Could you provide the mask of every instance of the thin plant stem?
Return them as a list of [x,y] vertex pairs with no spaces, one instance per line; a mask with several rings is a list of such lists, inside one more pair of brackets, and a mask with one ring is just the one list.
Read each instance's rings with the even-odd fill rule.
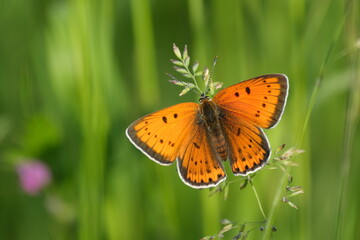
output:
[[[345,123],[343,143],[343,149],[341,165],[341,174],[339,184],[339,197],[337,209],[336,235],[337,239],[341,239],[345,236],[342,235],[344,224],[344,212],[346,208],[345,205],[349,186],[349,176],[351,161],[351,152],[353,145],[354,134],[359,120],[359,113],[360,99],[358,94],[360,87],[360,83],[359,76],[357,76],[356,68],[359,63],[359,50],[355,50],[355,52],[351,55],[352,71],[352,80],[351,84],[349,88],[348,100],[346,110]],[[350,18],[355,19],[356,6],[354,1],[349,0],[347,3],[347,9],[354,9],[352,13],[349,14]],[[348,26],[352,26],[350,30],[354,36],[356,36],[355,25],[350,19]]]
[[[308,126],[308,123],[313,109],[317,100],[321,85],[323,81],[326,68],[329,63],[330,56],[331,56],[335,45],[338,41],[339,37],[344,25],[346,13],[338,25],[331,42],[323,63],[320,69],[319,75],[315,83],[306,112],[304,121],[302,125],[301,129],[296,142],[296,147],[299,147],[303,139],[304,134]],[[271,226],[274,220],[275,213],[278,206],[281,201],[281,196],[285,188],[286,182],[291,170],[291,166],[287,166],[280,180],[279,186],[274,197],[273,201],[272,206],[269,212],[268,219],[266,222],[264,232],[262,239],[269,239],[270,234],[271,230]]]
[[249,178],[249,174],[247,177],[248,181],[249,181],[254,193],[258,203],[258,205],[263,216],[266,221],[267,219],[267,218],[264,211],[259,197],[256,189],[250,177]]
[[[184,64],[184,65],[185,68],[192,78],[197,89],[201,92],[201,90],[198,85],[195,75],[192,73],[191,72],[188,67]],[[184,61],[182,62],[184,63]]]
[[[357,95],[358,93],[360,84],[357,82],[359,78],[356,78],[355,73],[352,79],[353,79],[352,86],[349,90],[350,92],[347,105],[346,113],[345,126],[345,130],[343,142],[342,164],[341,167],[341,174],[339,186],[339,195],[337,217],[336,231],[337,239],[342,239],[342,232],[344,217],[345,206],[346,198],[348,190],[349,175],[351,162],[351,151],[352,149],[355,130],[358,123],[358,119],[359,99]],[[353,63],[355,66],[358,57],[356,55]]]

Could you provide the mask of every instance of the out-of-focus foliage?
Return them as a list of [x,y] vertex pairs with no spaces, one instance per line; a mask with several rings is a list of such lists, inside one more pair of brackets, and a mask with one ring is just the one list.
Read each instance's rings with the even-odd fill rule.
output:
[[[107,0],[41,1],[0,1],[0,239],[199,239],[206,236],[222,236],[226,239],[241,238],[243,227],[249,239],[265,239],[271,235],[276,239],[337,239],[360,239],[358,224],[360,217],[358,183],[360,179],[360,130],[358,126],[360,106],[359,2],[354,0],[287,1],[241,0],[192,0],[186,1],[144,0],[122,1]],[[285,142],[287,151],[293,146],[306,152],[291,159],[297,166],[290,169],[292,185],[287,189],[283,170],[267,166],[252,178],[266,215],[271,218],[272,231],[264,229],[264,220],[251,187],[244,187],[244,181],[227,185],[226,201],[223,194],[210,194],[209,190],[194,190],[182,183],[174,166],[162,167],[149,160],[126,139],[125,130],[130,123],[145,114],[183,101],[196,101],[200,97],[191,92],[179,98],[179,87],[168,82],[167,72],[179,78],[169,59],[174,58],[172,48],[174,42],[182,49],[186,43],[193,61],[211,68],[214,57],[218,57],[213,79],[228,86],[249,78],[269,73],[285,73],[289,78],[290,88],[288,102],[282,120],[276,128],[266,132],[273,150]],[[22,188],[18,167],[35,159],[40,162],[50,171],[51,181],[38,185],[41,189],[30,195]],[[238,180],[227,167],[229,181]]]

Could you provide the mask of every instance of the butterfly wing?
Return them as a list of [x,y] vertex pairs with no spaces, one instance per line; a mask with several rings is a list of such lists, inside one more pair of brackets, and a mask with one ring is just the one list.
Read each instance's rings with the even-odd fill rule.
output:
[[188,185],[194,188],[203,188],[213,186],[224,180],[226,176],[220,161],[208,141],[206,129],[203,122],[201,121],[197,103],[181,103],[147,115],[137,120],[127,128],[126,133],[131,142],[146,155],[151,159],[156,162],[163,165],[168,165],[178,159],[178,170],[180,178]]
[[242,119],[262,128],[271,128],[275,126],[280,119],[286,103],[288,88],[288,80],[286,76],[281,74],[269,74],[250,79],[239,83],[224,89],[217,93],[213,99],[216,104],[220,106],[229,118],[238,119]]
[[228,154],[232,169],[235,175],[245,175],[255,171],[263,166],[270,156],[270,146],[265,134],[261,128],[271,128],[275,126],[281,117],[286,102],[288,90],[288,81],[286,75],[276,74],[271,74],[250,79],[239,83],[224,89],[214,96],[213,100],[218,106],[220,113],[220,120],[225,137],[226,136],[228,148]]
[[245,175],[254,172],[262,167],[267,161],[270,155],[270,146],[265,134],[264,133],[261,128],[257,127],[254,125],[245,121],[230,119],[225,117],[220,119],[222,128],[227,140],[228,152],[228,157],[230,160],[232,170],[235,175]]
[[140,150],[151,159],[160,164],[164,165],[168,165],[175,161],[178,155],[181,146],[185,138],[188,138],[187,134],[191,133],[196,115],[197,115],[198,107],[196,103],[181,103],[147,115],[135,121],[127,128],[126,133],[131,142]]
[[215,152],[212,146],[209,141],[209,137],[205,127],[201,120],[197,119],[195,128],[193,130],[194,134],[190,137],[185,140],[180,151],[178,162],[178,168],[179,174],[182,180],[188,185],[194,188],[205,188],[215,186],[226,178],[226,174],[225,173],[219,157]]

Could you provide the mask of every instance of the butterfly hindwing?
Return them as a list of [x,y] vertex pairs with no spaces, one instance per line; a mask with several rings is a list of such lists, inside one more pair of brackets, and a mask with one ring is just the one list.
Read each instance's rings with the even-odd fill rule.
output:
[[223,132],[227,139],[228,155],[233,173],[236,175],[245,175],[249,173],[254,172],[262,167],[267,161],[270,155],[270,147],[267,139],[261,128],[255,126],[239,119],[233,119],[225,117],[220,120],[223,127]]
[[238,118],[251,123],[262,128],[271,128],[275,126],[281,117],[286,102],[288,90],[288,80],[286,76],[281,74],[269,74],[250,79],[239,83],[224,89],[217,93],[213,99],[220,108],[225,110],[228,115],[233,115],[234,118]]
[[214,149],[209,141],[205,126],[197,121],[196,122],[197,127],[194,130],[195,135],[186,139],[185,140],[179,154],[178,163],[178,168],[179,174],[183,181],[188,185],[195,188],[204,188],[208,187],[215,186],[226,178],[226,174],[225,173],[219,157],[215,152]]

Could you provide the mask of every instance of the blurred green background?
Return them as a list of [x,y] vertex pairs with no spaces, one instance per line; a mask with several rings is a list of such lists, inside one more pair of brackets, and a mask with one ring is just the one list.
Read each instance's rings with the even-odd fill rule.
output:
[[[263,168],[253,180],[268,218],[268,226],[276,225],[276,232],[258,230],[262,224],[247,224],[248,239],[360,239],[360,188],[360,130],[358,126],[360,106],[360,3],[355,0],[292,0],[199,0],[177,1],[153,0],[113,1],[59,0],[2,1],[0,6],[0,239],[195,239],[218,234],[222,227],[221,219],[228,219],[237,224],[264,221],[251,187],[239,190],[239,183],[230,184],[227,200],[221,192],[209,198],[209,190],[190,189],[179,179],[175,165],[165,167],[155,164],[129,143],[125,135],[125,128],[133,121],[145,114],[183,101],[197,101],[198,97],[193,92],[179,98],[180,88],[167,82],[166,71],[176,76],[169,59],[174,57],[171,44],[176,43],[181,49],[187,43],[191,57],[200,61],[201,67],[211,66],[215,56],[219,57],[213,79],[227,86],[252,77],[269,73],[284,73],[289,77],[290,87],[288,102],[282,120],[276,128],[266,132],[273,149],[285,142],[287,149],[293,146],[306,151],[292,160],[300,166],[289,169],[293,178],[292,186],[302,186],[305,193],[289,199],[297,206],[297,210],[280,201],[286,193],[287,177],[282,171]],[[17,165],[35,158],[50,168],[52,182],[34,196],[22,190],[17,171]],[[237,228],[224,234],[224,239],[231,239],[239,233]],[[228,170],[229,180],[237,179]]]

